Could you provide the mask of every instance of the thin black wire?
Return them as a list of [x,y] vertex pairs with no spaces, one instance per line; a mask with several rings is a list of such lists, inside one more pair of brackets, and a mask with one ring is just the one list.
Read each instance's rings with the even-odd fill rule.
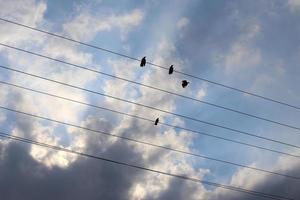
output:
[[29,113],[1,106],[0,105],[0,109],[3,109],[12,112],[25,115],[31,117],[40,119],[53,122],[64,125],[96,133],[117,138],[120,139],[126,140],[132,142],[150,146],[158,148],[183,154],[196,157],[214,161],[227,164],[236,166],[249,169],[266,173],[285,177],[295,179],[300,181],[300,177],[293,176],[263,169],[253,167],[228,161],[215,158],[187,151],[185,151],[155,144],[140,140],[134,139],[127,137],[114,134],[107,132],[102,131],[81,126],[75,124],[64,122],[57,120]]
[[[278,103],[284,105],[298,109],[300,109],[299,107],[295,106],[282,102],[265,97],[252,93],[248,92],[235,88],[228,86],[215,82],[188,74],[178,71],[173,70],[175,72],[198,79],[208,82],[225,87],[229,88],[230,89],[245,93],[251,95],[261,98]],[[117,53],[106,49],[91,45],[84,43],[68,38],[51,33],[37,29],[24,25],[1,18],[0,20],[1,20],[25,27],[30,28],[30,29],[45,33],[58,37],[65,39],[82,44],[83,45],[89,46],[95,48],[108,52],[135,60],[139,61],[138,59],[124,55],[124,54]],[[169,69],[152,63],[147,62],[148,64],[159,67],[165,69]],[[269,198],[268,196],[267,198]]]
[[[76,86],[72,85],[62,82],[56,80],[50,79],[44,77],[29,73],[19,70],[7,67],[0,65],[0,69],[1,68],[24,74],[30,76],[41,79],[56,83],[77,89],[95,94],[107,97],[121,101],[132,104],[147,108],[165,113],[180,117],[194,121],[202,123],[221,128],[232,131],[236,133],[247,135],[249,136],[258,138],[280,144],[285,145],[296,148],[300,148],[300,146],[292,144],[287,143],[269,138],[261,136],[247,132],[239,130],[224,126],[204,121],[198,119],[183,115],[167,111],[161,109],[146,105],[127,100],[102,93],[90,90]],[[1,81],[1,83],[7,84],[7,82],[5,82]],[[8,83],[12,85],[14,84]],[[17,85],[13,85],[15,86],[17,86]]]
[[10,139],[21,142],[29,144],[32,144],[51,149],[68,153],[70,153],[85,157],[91,158],[108,162],[137,169],[148,171],[168,176],[185,180],[191,181],[208,185],[215,187],[221,188],[238,192],[244,193],[255,196],[260,197],[279,200],[284,200],[282,199],[291,200],[295,200],[293,199],[288,197],[277,195],[269,194],[261,192],[246,189],[238,187],[222,184],[214,182],[207,181],[182,175],[174,174],[157,170],[137,165],[131,164],[127,162],[118,161],[107,158],[102,157],[89,154],[72,150],[57,146],[51,145],[26,138],[11,135],[0,131],[0,136],[4,138]]
[[[0,83],[22,89],[42,94],[72,102],[91,107],[108,111],[122,115],[125,115],[134,118],[146,121],[153,123],[153,120],[138,116],[118,111],[103,107],[83,102],[72,99],[67,98],[40,91],[9,83],[1,81],[0,82]],[[221,140],[227,141],[243,145],[250,147],[268,151],[275,153],[281,154],[297,158],[300,158],[300,156],[295,155],[284,152],[278,151],[271,149],[251,144],[239,141],[226,138],[218,136],[204,132],[197,131],[195,130],[182,127],[169,124],[161,122],[158,123],[161,124],[161,125],[177,129],[184,130],[190,132],[215,138]],[[0,109],[7,109],[8,111],[8,108],[0,106]],[[10,111],[16,111],[11,109],[10,109]],[[26,113],[21,113],[24,114]]]
[[[86,43],[67,37],[36,28],[16,22],[7,19],[1,18],[0,19],[0,20],[13,24],[20,26],[36,31],[50,35],[56,37],[76,43],[82,45],[89,47],[106,52],[123,57],[133,60],[137,61],[141,60],[124,54],[120,53],[104,48],[90,44]],[[259,98],[276,103],[296,109],[300,110],[300,107],[281,101],[277,100],[254,93],[223,84],[218,82],[209,80],[198,76],[193,75],[183,72],[176,70],[174,70],[174,72],[180,74],[196,79],[210,83],[216,85],[229,89],[239,92],[247,94]],[[148,64],[165,70],[169,70],[169,67],[166,67],[149,62],[146,63]]]
[[30,51],[11,46],[6,44],[0,43],[1,46],[3,46],[20,51],[25,52],[29,54],[44,58],[58,62],[77,68],[78,68],[89,71],[106,76],[124,81],[138,85],[155,90],[163,92],[169,94],[198,102],[218,108],[236,113],[246,116],[254,118],[271,123],[286,127],[300,131],[300,128],[295,126],[276,121],[272,120],[262,117],[244,112],[230,108],[204,101],[191,97],[190,97],[173,92],[162,89],[152,86],[141,83],[117,76],[113,75],[86,67],[79,65],[71,63],[40,54]]

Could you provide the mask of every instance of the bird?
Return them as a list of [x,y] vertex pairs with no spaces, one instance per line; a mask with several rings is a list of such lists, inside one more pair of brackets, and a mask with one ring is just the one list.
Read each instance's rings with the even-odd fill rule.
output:
[[157,125],[159,123],[159,119],[158,117],[155,121],[154,125]]
[[174,70],[173,65],[171,65],[169,69],[169,74],[171,75],[172,74]]
[[140,67],[144,67],[146,64],[146,56],[142,58],[140,65]]
[[183,80],[182,83],[182,87],[185,88],[189,83],[187,80]]

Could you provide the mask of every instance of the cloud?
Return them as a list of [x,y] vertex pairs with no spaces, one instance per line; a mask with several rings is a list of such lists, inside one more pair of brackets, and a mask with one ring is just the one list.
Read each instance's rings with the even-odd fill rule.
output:
[[[3,198],[37,199],[45,196],[50,199],[80,199],[84,197],[90,199],[126,199],[139,198],[142,192],[144,197],[150,197],[153,191],[158,198],[162,195],[167,196],[164,192],[178,189],[168,187],[174,183],[172,179],[143,171],[131,170],[119,166],[109,165],[89,159],[84,159],[74,155],[54,151],[33,145],[23,146],[14,142],[1,142],[1,169],[0,187],[13,182],[16,188],[20,188],[16,194],[8,188],[0,189]],[[15,135],[30,138],[46,143],[85,152],[135,164],[156,168],[160,170],[175,173],[182,173],[201,178],[206,172],[194,169],[187,158],[182,155],[158,149],[130,143],[113,138],[52,123],[15,114],[16,121],[11,121],[10,132]],[[102,112],[91,111],[87,107],[19,90],[11,89],[8,94],[2,93],[1,99],[6,106],[27,112],[77,124],[102,131],[106,131],[125,136],[185,150],[189,150],[192,139],[191,134],[170,129],[158,129],[151,123],[118,116],[101,117]],[[5,57],[10,65],[18,67],[22,70],[35,73],[49,78],[84,87],[97,79],[97,75],[26,54],[5,49]],[[125,14],[112,15],[104,17],[102,21],[85,12],[81,13],[76,17],[62,26],[64,31],[76,39],[91,40],[98,32],[111,30],[117,28],[121,30],[121,36],[140,24],[144,16],[141,10],[136,9]],[[78,46],[64,41],[39,35],[35,37],[22,37],[16,42],[11,38],[15,46],[26,46],[27,49],[81,65],[94,65],[93,54],[82,51]],[[126,83],[119,84],[115,79],[104,79],[103,90],[124,98],[132,98],[164,109],[175,110],[174,101],[166,95],[158,96],[153,101],[147,97],[156,92],[134,86],[135,90],[128,90],[131,85]],[[82,101],[90,101],[90,96],[77,90],[11,73],[9,77],[10,81],[24,86],[41,90],[54,94]],[[158,48],[155,60],[160,63],[164,63],[169,59],[174,60],[174,64],[179,66],[182,61],[174,56],[175,48],[171,41],[164,40]],[[119,68],[126,65],[136,68],[138,64],[121,60],[113,60],[109,59],[108,64],[116,75],[130,78],[134,78],[139,75],[132,70]],[[151,84],[156,83],[162,86],[161,80],[171,77],[166,73],[153,72],[148,71],[145,75],[140,77],[142,82]],[[146,110],[141,110],[134,106],[119,107],[117,103],[106,101],[106,105],[120,110],[124,109],[129,112],[135,112],[149,117],[154,114]],[[199,189],[203,186],[192,186],[188,183],[184,182],[176,185],[183,188]],[[36,26],[44,23],[43,14],[37,22]],[[177,88],[177,86],[169,84],[166,89]],[[95,24],[93,28],[85,32],[86,28],[90,28],[90,24]],[[174,123],[184,123],[176,118]],[[166,115],[160,115],[162,122]],[[11,165],[17,167],[9,169]],[[6,100],[15,99],[10,102]],[[37,6],[38,2],[32,6]]]
[[226,73],[231,74],[239,72],[244,69],[256,67],[260,63],[261,59],[261,57],[258,51],[259,50],[252,49],[240,43],[236,43],[236,44],[232,46],[232,48],[229,53],[225,56],[224,60],[225,68]]
[[110,31],[115,28],[120,29],[124,34],[130,31],[134,27],[138,26],[143,20],[144,16],[141,10],[137,9],[125,14],[121,14],[117,15],[113,14],[107,17],[91,15],[88,11],[83,11],[77,16],[69,22],[64,25],[64,31],[73,38],[78,40],[85,41],[90,41],[95,37],[97,33],[104,31]]
[[257,20],[250,20],[246,25],[241,25],[244,26],[243,31],[244,31],[233,43],[229,49],[228,52],[219,54],[217,59],[219,63],[222,67],[226,74],[230,74],[239,73],[243,71],[251,71],[255,69],[262,61],[260,50],[251,44],[253,43],[260,32],[260,27]]
[[6,120],[6,116],[2,113],[0,113],[0,123],[1,123]]
[[[47,8],[46,3],[42,1],[38,2],[34,0],[19,0],[9,1],[1,0],[0,3],[2,11],[1,10],[0,16],[4,18],[26,24],[30,26],[36,27],[38,25],[42,23],[44,14]],[[34,41],[40,43],[41,41],[41,37],[39,37],[37,33],[15,26],[17,25],[12,25],[1,21],[0,34],[1,42],[11,44],[23,43],[24,44],[29,40]],[[0,51],[1,49],[4,47],[0,47]]]
[[[50,169],[39,163],[28,154],[28,147],[13,142],[0,154],[4,155],[4,159],[1,159],[0,167],[2,169],[0,173],[1,177],[0,183],[1,187],[0,191],[4,199],[21,199],[51,199],[55,198],[60,199],[80,199],[84,198],[93,199],[128,199],[128,189],[132,185],[133,181],[140,172],[126,168],[104,163],[90,159],[80,159],[67,168],[66,169],[57,167]],[[120,156],[129,157],[127,155],[129,148],[125,148],[120,152],[114,151]],[[138,154],[129,154],[136,159],[138,158]],[[10,187],[12,183],[15,187]],[[18,188],[17,192],[16,192],[14,188]],[[113,147],[118,149],[117,145]]]
[[299,9],[300,7],[300,0],[288,0],[287,3],[291,10],[294,11]]
[[70,43],[63,40],[59,41],[59,43],[57,39],[50,39],[44,47],[43,51],[48,55],[51,57],[59,59],[63,59],[67,61],[68,62],[73,63],[79,65],[84,65],[91,64],[93,58],[91,54],[80,51],[75,45]]
[[[300,185],[299,181],[283,177],[275,176],[269,176],[265,174],[253,174],[252,170],[244,169],[240,169],[232,176],[231,183],[233,186],[237,185],[243,188],[247,188],[255,191],[259,191],[270,194],[283,196],[286,197],[296,199],[298,198],[300,194],[298,189]],[[272,166],[267,166],[270,170],[293,176],[298,176],[300,171],[299,162],[292,158],[285,156],[281,156],[277,161],[277,163]],[[254,197],[250,195],[217,189],[215,193],[212,193],[209,199],[222,199],[227,200],[243,199],[247,200],[254,199]]]
[[203,99],[206,95],[206,91],[202,88],[201,88],[196,95],[197,99]]
[[[208,188],[198,184],[143,171],[122,167],[30,145],[26,146],[15,142],[0,140],[0,193],[4,199],[137,199],[209,199],[246,199],[240,194]],[[255,66],[263,62],[261,48],[254,44],[262,33],[264,26],[259,19],[248,19],[243,15],[234,15],[238,13],[245,13],[240,10],[231,15],[226,12],[231,9],[219,3],[220,9],[210,13],[202,12],[198,17],[188,16],[174,21],[174,28],[185,29],[189,41],[182,39],[186,44],[179,43],[176,38],[163,36],[150,40],[151,37],[143,36],[144,40],[154,45],[147,50],[136,47],[139,39],[135,38],[126,48],[141,53],[140,51],[153,52],[151,62],[165,66],[174,65],[176,70],[186,71],[190,65],[192,73],[201,70],[201,74],[206,74],[205,70],[198,68],[206,63],[215,64],[211,55],[217,52],[219,56],[217,60],[224,68],[220,72],[223,76],[225,70],[231,75],[235,72],[243,74],[249,70],[257,70]],[[201,167],[206,161],[153,147],[133,143],[95,133],[9,113],[4,114],[5,123],[0,124],[13,134],[66,148],[127,162],[168,172],[199,178],[216,177],[214,168]],[[0,87],[0,104],[90,128],[186,151],[199,151],[196,141],[196,137],[189,133],[161,126],[154,126],[153,123],[114,114],[43,96]],[[208,88],[193,81],[190,87],[183,90],[180,86],[182,77],[177,74],[168,75],[167,71],[150,67],[140,68],[138,62],[102,57],[100,66],[95,53],[65,41],[39,35],[29,32],[24,34],[6,25],[1,33],[6,42],[70,62],[107,71],[116,75],[157,87],[203,99],[208,95]],[[178,99],[163,93],[117,80],[104,78],[94,74],[24,54],[2,49],[3,56],[8,63],[23,70],[83,87],[89,87],[93,90],[102,91],[116,96],[173,112],[182,106]],[[109,34],[116,30],[121,38],[138,26],[149,27],[146,23],[152,16],[146,19],[147,10],[131,8],[119,13],[108,11],[109,15],[95,14],[93,10],[82,10],[62,25],[60,34],[67,35],[85,41],[93,40],[98,33]],[[98,97],[73,89],[11,73],[6,78],[13,82],[70,98],[111,108],[120,111],[136,114],[154,120],[157,116],[163,122],[182,126],[186,126],[187,121],[163,113]],[[270,192],[287,193],[289,184],[286,179],[277,179],[262,175],[257,175],[247,170],[237,170],[232,177],[227,177],[232,185]],[[44,18],[46,2],[26,0],[18,3],[15,9],[11,5],[9,13],[23,13],[19,20],[28,19],[28,23],[38,27],[44,26],[47,22]],[[283,173],[298,173],[298,165],[281,157],[276,166],[267,166]],[[274,72],[278,77],[289,72],[281,64]],[[156,27],[162,27],[157,32],[166,31],[161,19],[154,22]],[[182,51],[187,45],[193,54],[182,55]],[[200,63],[190,59],[196,51]],[[268,83],[268,77],[261,79],[258,85]],[[216,45],[207,45],[217,37]],[[157,14],[166,10],[161,6]],[[252,164],[259,167],[259,159]],[[297,193],[296,189],[292,185],[292,193]],[[16,41],[10,33],[15,33]],[[278,189],[279,184],[286,184]],[[188,26],[194,24],[200,26]],[[231,3],[239,6],[243,5]]]
[[[52,98],[48,96],[22,90],[11,87],[0,85],[4,90],[0,91],[1,99],[1,104],[8,107],[30,113],[62,121],[76,122],[80,122],[80,115],[86,108],[77,104]],[[48,39],[42,34],[27,30],[13,31],[17,28],[7,24],[3,24],[1,34],[5,35],[6,40],[1,42],[13,44],[15,46],[19,47],[24,45],[29,50],[79,64],[92,64],[92,55],[78,50],[78,46],[55,39]],[[83,86],[96,78],[96,74],[68,67],[35,56],[4,48],[2,50],[9,66],[48,78],[74,84],[79,86]],[[70,88],[55,84],[42,80],[15,73],[10,73],[8,77],[9,81],[23,86],[47,92],[61,96],[75,99],[81,101],[86,101],[86,94]],[[43,16],[47,7],[44,2],[38,2],[30,0],[20,2],[18,1],[10,1],[7,6],[7,11],[14,13],[18,13],[14,16],[21,23],[37,26],[45,21]],[[23,135],[27,128],[33,126],[35,127],[29,135],[33,138],[56,145],[61,143],[60,138],[68,137],[69,133],[63,131],[57,135],[52,135],[57,125],[46,125],[38,121],[32,125],[26,124],[19,129],[16,128],[16,123],[12,128],[12,132],[17,135]],[[57,165],[67,167],[70,163],[74,161],[74,156],[59,153],[54,155],[49,153],[44,149],[33,147],[30,153],[33,158],[49,167]],[[76,138],[74,138],[74,145],[71,146],[77,148]],[[12,31],[16,36],[10,34]],[[22,116],[17,116],[18,120]],[[16,121],[23,124],[20,120]],[[23,14],[19,17],[19,13]],[[13,6],[9,4],[18,5]]]
[[180,19],[179,19],[176,24],[176,25],[178,29],[182,29],[186,27],[188,24],[189,26],[190,20],[188,18],[184,17]]
[[[21,144],[12,142],[7,144],[5,149],[1,152],[2,157],[0,162],[1,170],[0,174],[2,178],[0,184],[3,198],[10,198],[14,194],[14,198],[33,199],[43,196],[50,199],[54,197],[60,199],[80,199],[84,196],[90,199],[97,199],[101,198],[110,199],[138,199],[139,193],[137,190],[143,191],[144,197],[151,198],[156,195],[159,200],[161,196],[169,196],[164,192],[168,191],[171,195],[180,188],[183,192],[185,187],[192,191],[199,189],[197,185],[183,181],[179,182],[164,176],[104,163],[91,159],[75,159],[71,160],[72,155],[46,150],[40,147],[19,145]],[[107,157],[113,159],[150,167],[173,173],[178,173],[183,172],[188,175],[203,176],[203,171],[195,172],[182,155],[154,149],[145,148],[145,146],[139,146],[119,140],[111,140],[108,143],[106,136],[95,135],[89,132],[82,131],[86,145],[81,150],[92,154]],[[34,121],[26,121],[22,125],[18,123],[17,130],[22,130],[22,135],[30,138],[35,137],[40,141],[58,145],[56,140],[52,137],[44,136],[52,131],[43,132]],[[188,140],[189,134],[182,133],[178,136],[174,131],[168,131],[162,136],[157,132],[155,138],[151,137],[154,143],[159,143],[158,141],[171,145],[178,148],[179,143],[184,149]],[[149,131],[153,130],[153,125],[147,126],[143,123],[138,123],[137,126],[130,125],[126,128],[122,127],[113,128],[114,130],[119,129],[121,134],[140,135],[148,138]],[[91,128],[109,131],[112,128],[107,121],[96,120],[95,116],[90,116],[84,125]],[[13,193],[10,186],[10,189],[4,186],[12,181],[16,188],[23,186],[17,193]],[[197,199],[194,191],[191,195],[196,197],[191,199]],[[68,148],[75,149],[74,144]],[[9,168],[12,164],[15,168]],[[177,189],[173,182],[176,182]],[[19,122],[24,122],[22,118]],[[39,190],[34,190],[37,186]],[[183,135],[185,139],[181,138]]]
[[31,26],[35,26],[43,20],[43,17],[47,7],[46,3],[42,1],[38,2],[35,0],[25,0],[25,4],[23,0],[19,0],[9,1],[1,0],[0,2],[1,6],[3,9],[1,13],[2,18],[3,17],[8,17],[8,18],[13,20],[18,21],[21,23],[25,23]]

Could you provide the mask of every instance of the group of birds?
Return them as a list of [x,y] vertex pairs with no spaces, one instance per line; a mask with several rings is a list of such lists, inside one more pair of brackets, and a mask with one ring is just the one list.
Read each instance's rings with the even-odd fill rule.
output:
[[[146,56],[142,58],[140,63],[140,67],[144,67],[146,64]],[[189,82],[187,80],[183,80],[182,83],[182,87],[184,88],[188,86]],[[174,68],[172,64],[169,69],[169,75],[173,74],[174,70]]]
[[[146,56],[142,58],[140,63],[140,67],[144,67],[146,64]],[[183,88],[186,88],[188,86],[189,82],[187,80],[183,80],[181,85],[182,85]],[[174,70],[174,66],[172,64],[169,69],[169,75],[173,74]],[[158,117],[155,121],[154,125],[158,125],[159,121],[159,119]]]

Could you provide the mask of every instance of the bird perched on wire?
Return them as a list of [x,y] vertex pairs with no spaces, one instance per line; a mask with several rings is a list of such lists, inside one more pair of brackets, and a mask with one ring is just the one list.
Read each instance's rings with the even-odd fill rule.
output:
[[141,59],[140,67],[144,67],[146,64],[146,56]]
[[154,125],[158,125],[159,121],[159,119],[158,117],[155,121]]
[[189,83],[187,80],[183,80],[182,83],[182,87],[185,88]]
[[169,74],[171,75],[172,74],[174,70],[173,65],[171,65],[169,69]]

